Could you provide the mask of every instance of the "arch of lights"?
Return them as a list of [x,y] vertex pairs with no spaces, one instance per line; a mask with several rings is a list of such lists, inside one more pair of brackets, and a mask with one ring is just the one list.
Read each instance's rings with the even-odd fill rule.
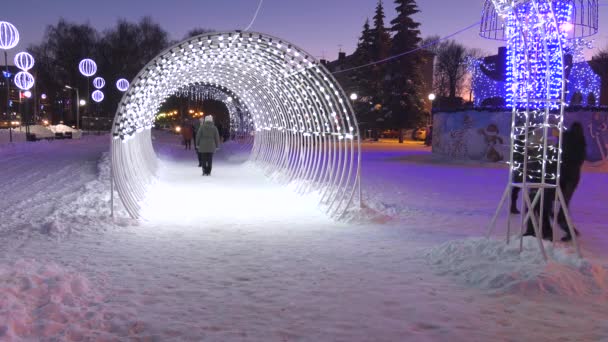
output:
[[[598,29],[598,4],[596,0],[486,0],[483,13],[481,36],[492,39],[503,39],[507,41],[507,74],[506,89],[507,105],[512,107],[512,119],[509,181],[490,225],[489,234],[494,229],[497,219],[513,188],[522,188],[523,206],[521,213],[521,228],[520,250],[523,243],[523,233],[529,223],[533,226],[543,257],[547,257],[541,238],[546,196],[553,199],[553,241],[556,239],[558,212],[562,209],[579,257],[580,251],[559,181],[562,150],[562,136],[564,129],[564,112],[566,105],[566,71],[565,52],[572,40],[595,34]],[[510,239],[511,218],[510,214],[507,219],[507,243]],[[539,208],[537,213],[533,208]]]
[[255,132],[253,145],[249,159],[264,170],[270,176],[285,184],[295,182],[297,191],[303,193],[318,191],[321,206],[332,216],[339,217],[360,197],[360,138],[358,126],[349,100],[331,74],[313,57],[289,42],[261,33],[234,31],[200,35],[181,42],[164,51],[150,62],[134,79],[118,107],[112,130],[112,175],[120,199],[131,216],[137,218],[148,186],[155,178],[158,165],[151,141],[151,130],[155,114],[165,99],[184,87],[198,83],[229,90],[250,112]]
[[224,103],[228,111],[230,123],[230,139],[240,143],[245,149],[253,142],[253,138],[255,131],[255,127],[253,117],[248,109],[235,95],[231,93],[229,89],[224,89],[206,84],[194,84],[180,88],[177,93],[181,97],[186,97],[193,101],[212,100],[218,101]]

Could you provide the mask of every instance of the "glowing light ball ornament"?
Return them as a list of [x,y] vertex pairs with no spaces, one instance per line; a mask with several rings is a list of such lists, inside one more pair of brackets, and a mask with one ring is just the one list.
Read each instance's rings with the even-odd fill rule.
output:
[[28,71],[33,68],[33,67],[35,63],[34,57],[30,54],[26,52],[20,52],[15,56],[14,60],[14,64],[20,69],[24,71]]
[[7,50],[14,48],[19,42],[19,33],[16,27],[10,23],[2,21],[0,21],[0,49]]
[[96,74],[97,70],[97,66],[95,62],[91,59],[83,59],[79,64],[79,70],[81,74],[87,77],[90,77]]
[[130,83],[129,85],[129,81],[123,78],[121,78],[116,82],[116,86],[119,91],[124,92],[128,90]]
[[27,90],[29,91],[26,91],[22,94],[27,98],[31,98],[32,96],[32,95],[31,91]]
[[99,90],[95,90],[91,95],[93,100],[98,103],[102,101],[103,101],[104,97],[104,93],[103,92]]
[[101,77],[98,77],[93,80],[93,84],[96,89],[102,89],[105,85],[106,84],[105,80]]
[[35,82],[34,78],[30,73],[23,71],[18,73],[17,73],[14,78],[14,82],[17,87],[22,90],[28,90],[32,88]]

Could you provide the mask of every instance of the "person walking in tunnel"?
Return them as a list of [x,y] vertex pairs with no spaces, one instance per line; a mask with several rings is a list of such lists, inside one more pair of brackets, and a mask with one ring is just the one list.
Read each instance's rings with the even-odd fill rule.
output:
[[201,161],[203,172],[203,176],[207,176],[211,175],[213,155],[219,147],[220,143],[220,136],[217,127],[213,124],[213,116],[209,115],[204,118],[204,122],[199,129],[196,136],[196,145],[201,156]]
[[[197,120],[195,119],[193,123],[193,136],[196,137],[200,128],[203,124],[205,119],[201,118]],[[197,156],[198,162],[198,167],[202,167],[202,159],[201,154],[199,151],[197,141],[195,137],[195,151]]]

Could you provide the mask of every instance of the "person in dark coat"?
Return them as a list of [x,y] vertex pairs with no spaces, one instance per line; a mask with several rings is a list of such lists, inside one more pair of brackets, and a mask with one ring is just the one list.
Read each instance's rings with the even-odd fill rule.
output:
[[[569,204],[578,185],[581,177],[581,170],[586,157],[586,145],[583,127],[579,122],[574,122],[571,126],[569,130],[563,133],[562,154],[562,162],[560,170],[560,186],[567,206],[569,209]],[[561,241],[570,241],[572,238],[563,211],[560,209],[558,216],[558,221],[561,228],[566,234]],[[575,234],[579,234],[574,228]]]
[[204,176],[209,176],[211,172],[212,168],[213,155],[220,146],[220,136],[218,130],[214,124],[212,115],[207,115],[204,120],[204,124],[198,130],[196,138],[196,145],[198,146],[198,150],[201,155],[202,167]]
[[191,149],[191,144],[193,137],[193,129],[191,125],[185,124],[181,130],[182,137],[184,141],[185,149],[187,150]]
[[[193,125],[193,136],[196,137],[198,133],[199,129],[202,125],[205,119],[201,118],[197,120],[194,120]],[[197,156],[198,162],[198,167],[202,167],[202,156],[198,149],[198,145],[195,138],[195,151]]]
[[[513,161],[514,163],[523,164],[524,158],[523,150],[525,145],[524,143],[525,135],[521,134],[522,135],[517,135],[514,141],[514,150]],[[511,192],[511,201],[510,212],[513,214],[521,214],[517,206],[517,201],[521,188],[513,186]],[[522,175],[518,171],[514,171],[513,176],[512,182],[517,183],[522,183],[523,181]]]

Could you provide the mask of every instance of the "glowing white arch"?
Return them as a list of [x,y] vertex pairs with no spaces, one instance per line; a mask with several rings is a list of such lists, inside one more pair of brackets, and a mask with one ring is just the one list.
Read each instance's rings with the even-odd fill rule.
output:
[[296,181],[300,192],[319,191],[321,203],[331,215],[341,215],[360,195],[360,136],[356,120],[349,100],[331,74],[314,58],[289,42],[265,34],[235,31],[200,35],[176,44],[156,57],[134,79],[118,107],[113,126],[112,161],[113,176],[119,196],[131,216],[137,218],[149,183],[155,178],[157,160],[152,147],[150,130],[153,124],[154,116],[165,99],[183,87],[197,82],[228,89],[248,108],[254,120],[255,138],[250,160],[266,170],[268,174],[288,183]]

